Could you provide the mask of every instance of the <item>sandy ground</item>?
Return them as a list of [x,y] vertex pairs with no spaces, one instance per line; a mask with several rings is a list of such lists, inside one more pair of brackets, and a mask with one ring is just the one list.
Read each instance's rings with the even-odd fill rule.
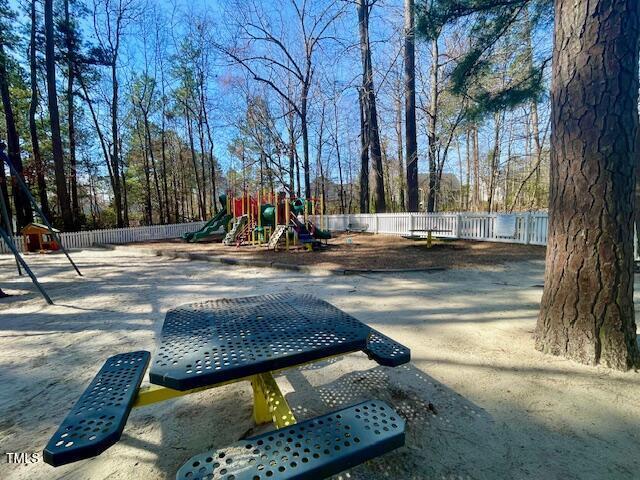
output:
[[[287,371],[276,379],[299,418],[306,418],[373,397],[390,402],[407,420],[407,446],[342,474],[343,479],[640,479],[640,372],[619,373],[580,365],[534,351],[532,337],[541,289],[543,265],[540,260],[513,262],[488,268],[386,275],[328,276],[226,266],[216,263],[175,260],[123,251],[85,250],[74,255],[86,276],[74,277],[59,255],[27,257],[58,305],[46,306],[31,290],[28,280],[15,278],[11,257],[0,256],[0,286],[16,297],[0,300],[0,452],[40,451],[108,355],[138,349],[154,350],[165,311],[179,304],[214,298],[287,291],[313,292],[413,349],[411,364],[395,369],[377,366],[362,354],[353,354],[309,367]],[[121,441],[99,457],[55,469],[41,462],[20,466],[0,463],[0,479],[144,479],[171,478],[186,459],[209,448],[223,447],[252,432],[250,386],[236,384],[133,410]]]
[[293,248],[289,251],[282,249],[275,252],[262,246],[243,245],[241,248],[225,246],[219,242],[199,243],[186,243],[178,239],[167,241],[158,241],[130,244],[134,248],[154,250],[199,253],[215,256],[250,259],[299,265],[313,266],[322,269],[413,269],[439,267],[450,268],[481,268],[516,261],[544,259],[544,247],[497,243],[450,240],[434,240],[432,247],[428,248],[426,240],[412,240],[389,235],[357,234],[338,233],[328,241],[326,247],[319,251],[309,252],[301,248]]

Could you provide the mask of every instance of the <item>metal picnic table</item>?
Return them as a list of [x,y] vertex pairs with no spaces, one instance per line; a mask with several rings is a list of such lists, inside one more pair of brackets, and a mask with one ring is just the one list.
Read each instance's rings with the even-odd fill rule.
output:
[[284,479],[321,478],[332,475],[396,448],[404,444],[404,422],[390,406],[379,400],[372,400],[315,418],[298,423],[273,377],[274,372],[348,353],[362,351],[379,364],[392,367],[409,362],[411,353],[408,349],[328,303],[309,295],[276,294],[210,301],[186,305],[168,311],[163,325],[160,343],[149,371],[150,386],[140,386],[151,357],[147,351],[131,352],[110,357],[43,450],[46,463],[57,466],[98,455],[119,440],[131,409],[235,382],[250,381],[254,396],[253,413],[256,424],[273,422],[277,430],[241,441],[227,448],[202,453],[191,458],[178,470],[177,479]]

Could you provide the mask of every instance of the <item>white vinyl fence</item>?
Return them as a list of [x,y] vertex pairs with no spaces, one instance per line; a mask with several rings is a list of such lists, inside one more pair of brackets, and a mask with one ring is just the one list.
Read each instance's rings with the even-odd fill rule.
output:
[[[344,231],[359,231],[378,234],[427,236],[426,232],[419,231],[430,229],[439,230],[433,233],[434,237],[539,245],[547,245],[548,216],[546,212],[527,212],[511,214],[466,213],[399,213],[328,215],[323,217],[315,216],[311,219],[322,228],[335,232]],[[119,244],[179,237],[183,233],[200,229],[207,222],[188,223],[62,233],[61,238],[66,248],[84,248],[99,244]],[[21,236],[13,239],[21,252],[24,247],[24,241]],[[0,253],[9,253],[8,247],[0,241]],[[636,260],[640,260],[639,252],[636,250]]]
[[370,214],[328,215],[321,218],[315,215],[314,220],[322,228],[334,231],[361,231],[379,234],[427,236],[427,233],[419,230],[433,229],[435,237],[540,245],[546,245],[547,237],[548,217],[546,212],[526,212],[514,214],[452,213],[404,213]]
[[[183,233],[197,230],[204,226],[206,222],[193,222],[189,223],[124,228],[118,229],[109,229],[61,233],[60,236],[65,247],[70,249],[91,247],[96,244],[121,244],[134,242],[175,238],[181,236]],[[14,237],[14,242],[20,251],[24,251],[24,240],[22,236]],[[9,253],[9,250],[3,241],[0,241],[0,253]]]

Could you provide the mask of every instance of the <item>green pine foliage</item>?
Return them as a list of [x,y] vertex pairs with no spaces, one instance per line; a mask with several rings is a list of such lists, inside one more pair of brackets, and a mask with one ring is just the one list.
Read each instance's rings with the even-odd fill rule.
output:
[[425,39],[437,38],[448,26],[461,22],[468,22],[469,48],[457,61],[451,75],[450,89],[455,94],[471,100],[469,118],[478,118],[494,112],[509,109],[534,100],[539,100],[544,91],[544,69],[550,61],[550,55],[543,58],[534,58],[530,42],[531,35],[538,29],[544,28],[552,19],[552,2],[548,0],[505,0],[501,1],[479,0],[424,0],[417,4],[417,31]]

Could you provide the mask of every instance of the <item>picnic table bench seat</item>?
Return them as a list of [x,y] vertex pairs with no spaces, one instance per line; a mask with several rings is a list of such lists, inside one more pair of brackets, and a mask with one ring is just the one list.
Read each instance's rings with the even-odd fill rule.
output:
[[405,422],[388,404],[378,400],[370,400],[337,411],[240,441],[228,447],[203,453],[192,457],[180,468],[176,476],[176,480],[226,479],[245,480],[297,480],[325,478],[405,445]]
[[120,438],[150,360],[150,353],[146,351],[137,351],[110,356],[45,447],[43,454],[44,461],[53,466],[58,466],[98,455],[117,442]]
[[369,358],[384,366],[395,367],[402,365],[410,361],[410,349],[404,346],[381,333],[373,329],[371,329],[367,344],[363,352],[367,354]]

